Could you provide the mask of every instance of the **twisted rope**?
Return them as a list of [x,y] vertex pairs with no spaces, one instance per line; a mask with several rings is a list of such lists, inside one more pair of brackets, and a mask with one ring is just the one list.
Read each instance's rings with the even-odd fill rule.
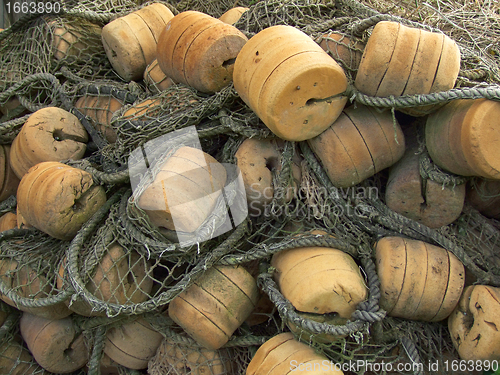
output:
[[0,94],[0,102],[4,102],[21,90],[34,84],[42,81],[46,81],[51,89],[50,88],[51,97],[53,101],[51,104],[42,106],[34,105],[27,101],[22,99],[22,97],[18,95],[18,97],[24,107],[33,112],[43,107],[50,106],[54,106],[59,103],[62,108],[68,111],[72,108],[72,104],[69,98],[64,91],[64,90],[58,79],[53,75],[49,73],[36,73],[30,75],[19,81],[1,93]]
[[228,130],[248,138],[258,137],[259,138],[267,138],[273,136],[272,132],[267,129],[257,129],[247,125],[245,125],[238,121],[228,114],[225,109],[221,109],[218,113],[218,117],[220,124]]
[[[0,134],[3,136],[7,134],[15,131],[22,127],[23,124],[27,121],[31,114],[27,114],[27,115],[4,122],[0,124]],[[16,134],[12,134],[12,139],[14,139]]]
[[334,248],[345,252],[354,257],[356,257],[358,253],[357,248],[345,241],[328,235],[315,234],[313,235],[306,235],[295,238],[289,238],[278,243],[268,245],[264,243],[260,244],[242,254],[235,255],[230,254],[222,258],[218,263],[222,265],[234,265],[266,258],[278,252],[290,249],[305,247],[321,247]]
[[301,317],[296,311],[294,307],[281,293],[269,270],[259,274],[257,281],[259,285],[276,307],[280,315],[290,322],[302,329],[314,334],[330,334],[336,336],[345,336],[366,328],[367,325],[380,321],[385,318],[386,312],[380,309],[379,305],[380,293],[380,282],[373,262],[369,256],[362,256],[361,261],[364,267],[367,278],[369,293],[368,299],[358,305],[357,310],[352,314],[353,321],[349,321],[344,325],[334,325],[326,323],[321,323]]
[[434,164],[426,151],[425,151],[420,154],[419,161],[419,168],[420,174],[423,179],[428,179],[442,185],[443,187],[448,186],[454,186],[461,185],[467,182],[467,178],[463,176],[455,175],[444,171],[435,164]]
[[414,374],[417,375],[424,375],[424,371],[423,371],[419,368],[423,368],[423,367],[421,359],[415,344],[409,337],[405,336],[404,335],[401,339],[401,343],[405,351],[410,359],[414,365],[413,368],[415,368]]
[[93,347],[90,359],[88,362],[88,375],[101,375],[100,369],[103,352],[106,336],[107,326],[99,326],[96,330],[94,337]]
[[483,86],[460,88],[453,89],[446,91],[428,94],[411,95],[380,97],[368,96],[352,88],[353,94],[350,100],[355,100],[360,103],[369,106],[388,108],[405,108],[429,105],[443,104],[453,100],[462,99],[479,99],[483,98],[491,100],[500,100],[500,85]]
[[67,253],[67,267],[69,278],[76,294],[90,305],[95,312],[105,312],[108,317],[115,317],[121,314],[126,315],[135,315],[152,311],[161,306],[168,304],[174,298],[195,282],[206,270],[218,262],[220,258],[230,252],[238,241],[247,233],[248,227],[248,223],[245,221],[239,225],[227,239],[204,256],[193,268],[190,272],[185,274],[182,279],[166,291],[153,298],[141,303],[126,305],[121,305],[104,301],[97,298],[85,289],[85,284],[79,273],[78,257],[85,242],[90,236],[112,205],[117,203],[124,190],[123,188],[106,202],[106,207],[102,207],[101,211],[94,215],[87,223],[85,227],[80,230],[71,243]]
[[116,172],[110,173],[103,172],[93,167],[89,160],[85,159],[81,159],[83,160],[69,161],[68,160],[68,164],[72,166],[83,170],[91,174],[95,183],[99,185],[119,185],[128,183],[130,181],[128,169]]

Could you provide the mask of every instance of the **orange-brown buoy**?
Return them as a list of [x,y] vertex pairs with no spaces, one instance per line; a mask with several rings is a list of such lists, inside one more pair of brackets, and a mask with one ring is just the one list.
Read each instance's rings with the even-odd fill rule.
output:
[[13,142],[10,151],[10,164],[16,176],[20,179],[25,175],[30,168],[39,163],[50,161],[60,161],[70,159],[78,160],[82,158],[85,152],[88,139],[87,132],[76,116],[62,109],[55,107],[49,107],[38,110],[30,116]]
[[26,221],[38,229],[58,239],[71,240],[82,226],[106,201],[106,193],[102,186],[94,184],[92,176],[88,172],[57,162],[44,162],[36,165],[29,170],[20,182],[17,194],[18,204],[18,210]]
[[296,372],[302,372],[313,375],[343,374],[339,367],[325,357],[319,354],[311,347],[295,339],[291,332],[276,335],[261,345],[249,364],[247,370],[246,375],[261,375],[286,374]]
[[183,83],[193,87],[202,92],[209,93],[214,93],[229,85],[233,80],[234,61],[242,47],[247,41],[246,36],[233,26],[200,12],[194,11],[187,11],[174,16],[161,34],[157,49],[157,57],[160,68],[166,75],[176,82]]
[[420,156],[416,147],[411,147],[407,149],[403,158],[393,165],[389,171],[389,176],[385,192],[385,197],[387,206],[394,211],[399,213],[404,216],[417,221],[431,228],[438,228],[451,223],[457,219],[462,212],[464,204],[466,185],[462,184],[454,186],[450,185],[445,186],[430,179],[423,179],[420,173]]
[[147,66],[144,75],[144,81],[147,87],[153,94],[157,94],[165,90],[169,87],[175,84],[169,77],[167,77],[160,67],[156,58]]
[[203,347],[212,350],[219,349],[228,341],[234,332],[248,317],[256,305],[259,295],[255,279],[241,266],[217,266],[209,269],[190,287],[180,294],[170,302],[168,312],[169,316]]
[[224,166],[208,154],[196,148],[184,146],[177,150],[161,167],[154,180],[140,195],[137,200],[137,205],[145,211],[154,225],[172,230],[184,232],[194,232],[212,212],[215,206],[217,198],[222,194],[221,190],[225,185],[227,175]]
[[48,371],[55,373],[70,373],[81,368],[88,362],[89,354],[84,338],[83,333],[76,330],[72,319],[69,317],[62,319],[48,319],[27,313],[23,313],[20,323],[21,334],[29,349],[38,364]]
[[276,270],[274,275],[281,292],[299,312],[336,315],[345,319],[349,319],[359,303],[367,299],[368,291],[359,268],[352,257],[343,251],[331,248],[313,247],[306,247],[287,250],[276,253],[272,259],[271,264]]
[[0,145],[0,202],[6,199],[12,195],[16,195],[18,187],[20,180],[12,169],[10,159],[11,161],[10,151],[12,146],[8,145]]
[[500,333],[497,328],[500,324],[500,288],[484,285],[473,285],[465,288],[458,304],[453,312],[448,319],[448,326],[453,343],[462,360],[467,361],[497,361],[500,355]]
[[[365,94],[380,97],[421,94],[426,94],[448,90],[454,87],[460,68],[460,52],[456,43],[444,34],[405,26],[399,23],[390,21],[382,21],[375,26],[364,50],[355,81],[356,88]],[[400,110],[415,116],[421,116],[429,113],[436,109],[435,105],[426,107],[406,108]]]
[[235,62],[234,81],[235,89],[248,106],[255,112],[269,129],[280,138],[292,141],[300,141],[312,138],[319,134],[332,124],[340,114],[347,100],[342,94],[347,89],[347,79],[343,70],[324,50],[307,35],[294,27],[281,25],[267,28],[253,36],[241,50]]
[[139,370],[147,368],[148,362],[155,354],[164,337],[150,325],[144,318],[139,318],[130,322],[117,326],[111,327],[107,332],[104,349],[104,353],[111,359],[117,363],[128,368]]
[[428,117],[425,128],[426,138],[426,145],[430,156],[435,163],[442,168],[456,174],[466,176],[478,176],[490,179],[500,179],[500,129],[496,125],[500,116],[500,103],[494,100],[480,99],[475,100],[469,99],[452,101]]
[[381,286],[381,293],[380,306],[391,316],[414,320],[431,321],[440,321],[448,317],[458,303],[464,285],[465,273],[463,264],[450,252],[443,248],[420,241],[407,239],[400,237],[385,237],[376,242],[376,264]]
[[85,95],[80,98],[75,104],[75,107],[81,111],[86,116],[90,117],[93,121],[94,126],[106,139],[110,143],[116,142],[117,136],[116,132],[110,125],[113,114],[123,106],[122,102],[110,95],[95,96]]
[[138,80],[142,77],[147,65],[153,61],[156,57],[156,48],[160,34],[169,21],[173,18],[173,14],[164,4],[158,3],[154,3],[127,15],[116,19],[104,26],[102,30],[102,41],[109,60],[115,71],[126,81]]
[[372,108],[360,105],[348,107],[331,126],[315,138],[308,140],[309,145],[320,161],[333,184],[338,187],[347,187],[355,185],[397,162],[404,155],[405,145],[404,135],[398,123],[394,123],[390,111],[378,112]]

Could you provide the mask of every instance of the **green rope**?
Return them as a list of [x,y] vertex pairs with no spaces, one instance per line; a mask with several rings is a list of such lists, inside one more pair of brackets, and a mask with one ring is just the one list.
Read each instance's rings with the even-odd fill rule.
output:
[[90,359],[88,362],[88,375],[100,375],[101,373],[100,369],[103,352],[106,336],[107,326],[99,326],[96,330],[94,337],[93,347]]
[[424,180],[428,179],[442,185],[443,187],[448,186],[457,186],[466,183],[468,179],[466,177],[448,173],[444,171],[436,165],[434,164],[426,151],[421,153],[419,160],[419,171],[421,176]]
[[[65,93],[61,84],[55,76],[49,73],[35,73],[37,74],[32,74],[17,82],[6,90],[0,93],[0,102],[4,102],[16,94],[20,90],[33,85],[33,84],[45,81],[51,89],[50,90],[52,102],[50,105],[44,105],[47,106],[54,106],[59,103],[62,108],[69,111],[72,107],[72,103]],[[23,101],[22,96],[17,95],[23,106],[32,112],[36,111],[44,106],[35,105],[27,101]]]
[[0,327],[0,340],[2,340],[9,335],[10,335],[13,330],[18,326],[20,317],[21,315],[16,311],[12,311],[7,317],[5,321]]
[[275,244],[268,244],[264,243],[258,244],[253,248],[242,254],[234,255],[230,254],[222,258],[218,263],[224,265],[233,265],[245,263],[255,260],[264,259],[278,252],[290,249],[306,247],[323,247],[339,249],[354,257],[358,256],[358,249],[344,240],[338,239],[328,235],[314,234],[309,235],[304,235],[297,238],[289,238]]
[[407,108],[419,106],[433,105],[446,103],[458,99],[478,99],[485,98],[491,100],[500,100],[500,85],[491,85],[487,86],[479,86],[453,89],[446,91],[428,94],[411,95],[380,97],[369,96],[362,93],[351,87],[353,94],[350,99],[368,106],[388,108]]
[[[206,270],[215,264],[225,255],[231,251],[234,247],[248,231],[248,223],[245,221],[236,228],[227,239],[203,257],[193,268],[190,272],[184,275],[182,279],[168,290],[149,300],[140,303],[128,305],[120,305],[112,303],[108,303],[97,298],[85,289],[84,283],[79,273],[78,262],[78,256],[85,242],[92,232],[102,219],[104,215],[102,213],[95,215],[75,237],[71,243],[67,253],[68,261],[68,274],[77,295],[92,306],[93,310],[99,312],[104,311],[108,317],[115,317],[121,314],[134,315],[152,311],[161,306],[168,304],[174,298],[195,282]],[[119,201],[119,192],[107,202],[108,206]]]
[[17,200],[15,195],[13,195],[1,202],[0,203],[0,216],[6,213],[11,212],[16,212]]

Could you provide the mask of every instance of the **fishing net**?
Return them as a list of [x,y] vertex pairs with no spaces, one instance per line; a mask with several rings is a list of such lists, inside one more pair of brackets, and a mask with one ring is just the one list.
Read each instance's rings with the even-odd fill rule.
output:
[[[107,332],[136,318],[145,318],[164,338],[146,370],[150,375],[175,374],[244,374],[257,348],[272,336],[287,330],[337,364],[360,362],[374,365],[358,372],[383,373],[377,363],[408,364],[403,373],[424,373],[430,363],[458,359],[445,323],[417,322],[389,317],[379,307],[380,289],[374,263],[373,244],[383,236],[402,236],[438,245],[454,253],[466,267],[469,282],[500,287],[499,224],[466,205],[457,221],[434,230],[387,209],[384,196],[388,171],[383,171],[351,188],[337,188],[332,184],[320,162],[305,142],[281,142],[277,167],[270,167],[273,191],[260,215],[252,215],[222,234],[205,241],[196,240],[201,233],[211,233],[224,224],[224,214],[233,201],[221,199],[205,223],[186,246],[181,246],[177,233],[155,226],[146,212],[137,205],[133,173],[129,174],[131,154],[176,131],[195,127],[201,149],[221,163],[237,164],[236,151],[248,139],[275,139],[271,132],[239,97],[232,84],[215,94],[204,94],[178,83],[161,90],[150,78],[136,82],[124,82],[112,68],[101,43],[101,28],[113,19],[150,4],[133,1],[64,1],[61,12],[23,17],[0,35],[0,143],[10,144],[29,115],[42,107],[59,106],[77,115],[92,139],[83,160],[65,162],[92,174],[95,183],[105,186],[108,200],[103,208],[83,227],[72,241],[58,241],[35,229],[14,229],[0,234],[0,292],[11,323],[2,330],[2,358],[11,358],[24,373],[45,373],[33,361],[17,332],[18,316],[15,309],[45,316],[72,314],[84,334],[92,353],[86,373],[100,374]],[[235,5],[249,8],[234,25],[249,37],[273,25],[290,25],[304,31],[344,68],[350,85],[344,94],[352,102],[392,111],[394,121],[405,121],[398,110],[426,105],[442,105],[454,99],[500,99],[500,72],[498,63],[499,15],[495,2],[385,2],[381,0],[351,1],[202,1],[162,2],[175,14],[187,10],[197,10],[218,17]],[[458,42],[462,59],[456,87],[446,92],[398,97],[371,97],[356,90],[353,86],[362,52],[374,25],[386,19],[414,27],[442,32]],[[331,324],[327,316],[308,315],[296,310],[280,291],[269,263],[273,255],[286,250],[313,246],[338,249],[352,256],[362,272],[370,293],[347,324]],[[214,352],[203,348],[167,318],[167,304],[214,265],[242,265],[256,278],[264,301],[256,324],[244,323],[224,347]],[[420,149],[420,175],[446,187],[467,183],[467,178],[450,174],[435,165],[422,145]],[[182,140],[156,157],[164,161],[183,144]],[[15,211],[15,200],[1,202],[0,213]],[[116,365],[119,374],[139,374],[144,372]]]
[[22,340],[19,335],[19,323],[20,315],[19,311],[12,309],[7,305],[2,302],[0,305],[0,315],[2,324],[0,327],[0,369],[2,373],[11,375],[18,374],[47,374],[47,372],[36,363],[28,349],[23,344]]

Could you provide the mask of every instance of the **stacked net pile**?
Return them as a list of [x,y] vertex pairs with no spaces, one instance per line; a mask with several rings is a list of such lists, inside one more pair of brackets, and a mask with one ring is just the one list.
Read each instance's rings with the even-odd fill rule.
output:
[[[500,287],[500,228],[497,218],[484,216],[467,203],[453,222],[435,229],[389,209],[386,194],[389,177],[387,169],[347,188],[336,187],[309,142],[279,140],[230,84],[215,93],[205,93],[182,83],[155,81],[151,64],[140,79],[124,79],[111,64],[102,41],[102,28],[115,19],[144,8],[154,2],[112,1],[64,1],[60,7],[24,17],[0,34],[0,144],[10,146],[31,114],[45,107],[59,107],[75,115],[90,136],[81,160],[61,160],[67,165],[90,174],[91,185],[101,187],[105,195],[104,203],[71,239],[56,238],[30,225],[20,215],[15,196],[1,202],[0,213],[14,215],[15,225],[0,234],[0,315],[7,318],[0,329],[1,343],[0,364],[7,374],[47,374],[60,372],[41,368],[28,338],[19,329],[21,316],[33,315],[50,321],[66,319],[82,339],[85,355],[80,367],[65,372],[76,374],[179,374],[244,375],[260,346],[280,333],[291,331],[296,338],[350,373],[385,373],[382,364],[403,365],[401,373],[424,373],[430,364],[439,363],[439,373],[453,373],[452,368],[440,364],[460,359],[445,321],[427,322],[389,316],[381,306],[381,283],[377,270],[375,245],[384,236],[423,241],[447,249],[464,265],[468,283]],[[375,1],[229,1],[185,1],[161,1],[174,15],[192,10],[219,17],[235,5],[248,8],[234,25],[249,39],[271,26],[290,25],[311,37],[342,67],[347,79],[346,102],[389,113],[397,144],[396,122],[405,123],[404,131],[425,122],[402,111],[442,105],[460,99],[500,99],[500,67],[498,63],[499,12],[493,3],[457,5],[451,2],[394,4]],[[375,26],[382,21],[398,22],[409,27],[446,34],[457,42],[461,57],[460,71],[453,89],[424,95],[376,97],[362,93],[354,86],[364,48]],[[200,148],[228,173],[212,211],[190,236],[159,225],[153,210],[138,202],[165,163],[172,163],[183,148]],[[358,269],[366,295],[346,320],[336,314],[303,312],[286,298],[279,282],[278,255],[304,248],[335,249],[348,256]],[[244,270],[256,284],[252,311],[217,349],[205,347],[169,308],[194,290],[209,290],[205,277],[226,268]],[[264,163],[271,184],[254,206],[247,190],[242,221],[226,215],[239,201],[237,173],[226,166],[241,163],[243,145],[258,139],[276,150]],[[444,187],[479,186],[475,178],[458,176],[433,164],[420,132],[416,137],[421,178]],[[170,143],[163,141],[176,132],[195,130],[200,143],[180,136]],[[134,167],[143,162],[152,169],[135,173]],[[148,154],[154,145],[167,143],[157,154]],[[482,192],[482,196],[498,196],[499,192]]]

